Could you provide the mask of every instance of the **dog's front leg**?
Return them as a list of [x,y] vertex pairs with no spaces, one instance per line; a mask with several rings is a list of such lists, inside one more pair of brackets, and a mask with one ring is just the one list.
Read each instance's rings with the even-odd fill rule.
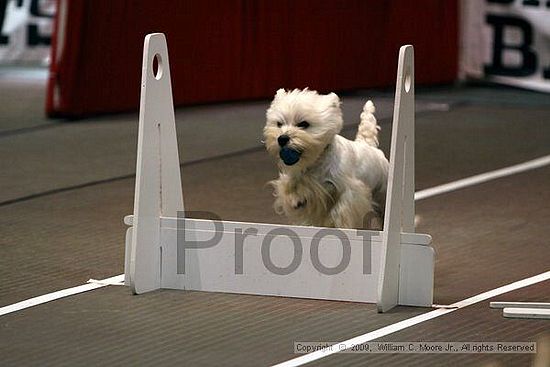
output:
[[283,214],[289,218],[295,224],[308,224],[304,216],[304,209],[307,203],[306,196],[303,186],[298,182],[291,180],[289,176],[283,174],[279,179],[271,182],[271,183],[275,189],[274,196],[276,197],[274,205],[275,211],[279,214]]
[[330,216],[335,228],[342,228],[371,229],[381,229],[381,222],[374,208],[372,201],[372,194],[370,189],[361,182],[357,181],[350,185],[344,191],[340,193],[336,202],[330,212]]

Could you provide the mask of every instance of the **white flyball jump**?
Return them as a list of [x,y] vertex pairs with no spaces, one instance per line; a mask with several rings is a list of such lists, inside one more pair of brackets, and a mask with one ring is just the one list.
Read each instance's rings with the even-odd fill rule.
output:
[[[162,33],[146,35],[144,44],[134,214],[127,218],[125,281],[136,294],[164,288],[377,303],[379,312],[384,312],[397,305],[431,306],[433,297],[434,254],[430,235],[414,233],[414,49],[409,45],[401,47],[399,57],[384,230],[377,231],[325,228],[193,219],[184,217],[184,210],[166,39]],[[158,62],[158,71],[152,70],[155,57]]]

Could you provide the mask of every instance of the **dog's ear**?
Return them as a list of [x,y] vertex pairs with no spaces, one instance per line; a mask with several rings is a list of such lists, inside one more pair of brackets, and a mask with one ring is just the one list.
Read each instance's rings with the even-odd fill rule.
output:
[[330,93],[325,97],[329,98],[331,105],[332,106],[336,108],[339,108],[341,104],[341,101],[339,97],[334,93]]
[[281,89],[278,89],[275,95],[275,99],[279,98],[287,94],[286,93],[286,92],[284,88],[279,88]]

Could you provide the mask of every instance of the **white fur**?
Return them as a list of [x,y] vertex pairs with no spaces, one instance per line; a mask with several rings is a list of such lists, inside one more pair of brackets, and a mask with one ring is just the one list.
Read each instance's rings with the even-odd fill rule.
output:
[[[270,183],[274,186],[275,210],[281,214],[285,214],[294,224],[346,228],[381,229],[384,209],[388,168],[389,164],[384,154],[378,147],[378,126],[374,115],[375,109],[372,101],[367,101],[361,115],[361,120],[355,142],[338,135],[343,124],[339,97],[335,94],[322,95],[307,89],[287,91],[279,89],[266,114],[267,121],[264,130],[265,145],[269,153],[278,159],[279,178]],[[286,147],[301,152],[300,160],[292,165],[286,165],[279,156],[281,147],[276,140],[282,135],[287,135],[290,139]],[[306,128],[295,126],[304,120],[310,125]]]

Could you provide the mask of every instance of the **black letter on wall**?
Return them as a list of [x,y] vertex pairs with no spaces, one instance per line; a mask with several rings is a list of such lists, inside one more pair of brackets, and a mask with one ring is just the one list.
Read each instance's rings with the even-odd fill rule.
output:
[[[486,19],[487,23],[492,25],[494,32],[493,53],[492,64],[486,65],[484,69],[486,74],[509,76],[528,76],[536,73],[537,63],[537,59],[536,55],[530,48],[533,38],[532,26],[526,21],[520,18],[505,16],[488,15]],[[509,45],[504,43],[504,31],[505,27],[515,27],[520,30],[523,35],[523,42],[518,45]],[[513,50],[521,54],[522,61],[520,65],[516,66],[503,65],[503,54],[505,50]]]

